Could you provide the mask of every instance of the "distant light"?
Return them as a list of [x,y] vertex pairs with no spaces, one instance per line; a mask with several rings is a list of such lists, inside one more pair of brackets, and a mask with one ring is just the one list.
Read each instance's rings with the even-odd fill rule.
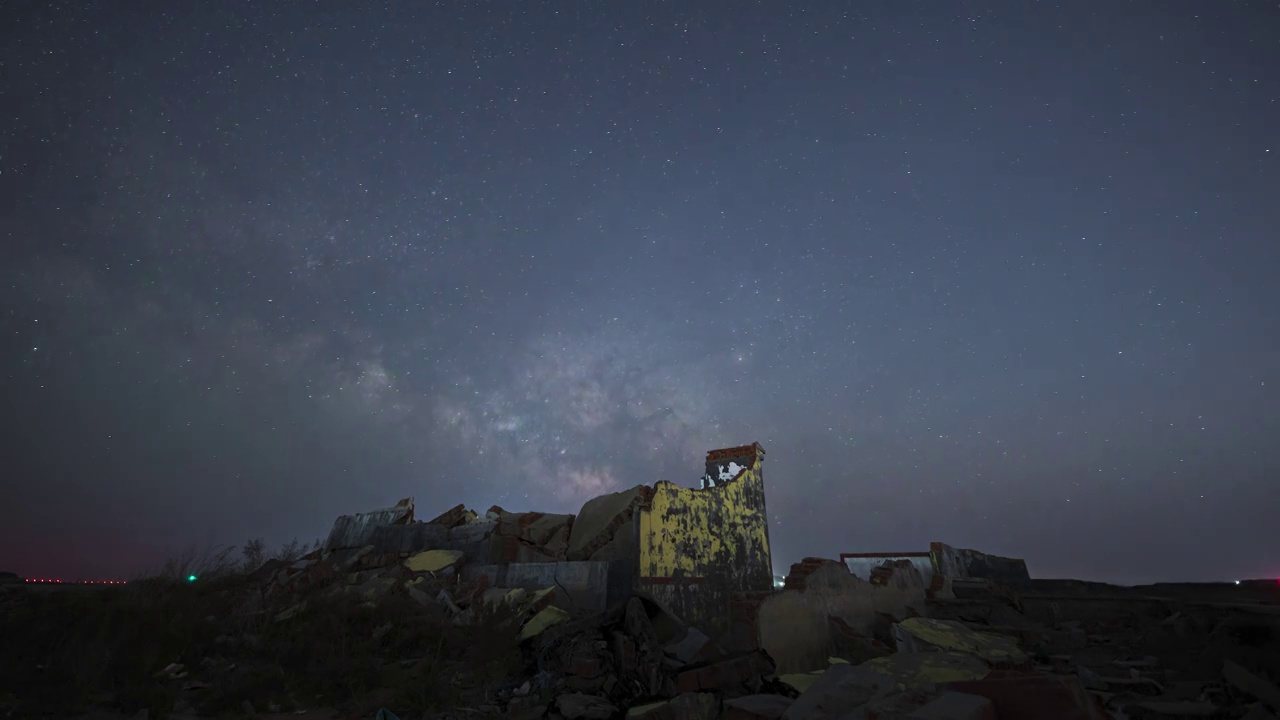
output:
[[1239,580],[1235,580],[1234,583],[1236,585],[1240,585],[1241,583],[1241,581]]
[[197,576],[194,574],[192,574],[187,577],[187,581],[190,582],[194,582],[197,580]]

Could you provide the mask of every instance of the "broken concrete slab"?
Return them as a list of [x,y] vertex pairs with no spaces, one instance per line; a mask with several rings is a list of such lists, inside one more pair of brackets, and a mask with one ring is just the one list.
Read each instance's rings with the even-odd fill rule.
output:
[[1024,651],[1018,648],[1016,640],[1006,636],[976,631],[960,622],[917,617],[905,620],[895,625],[894,636],[899,652],[928,652],[938,650],[945,650],[973,655],[993,665],[1022,666],[1030,660]]
[[1212,703],[1201,702],[1169,701],[1152,700],[1139,702],[1121,703],[1121,709],[1130,720],[1179,720],[1184,718],[1188,720],[1218,718],[1223,717],[1223,711]]
[[375,546],[375,553],[387,555],[403,555],[431,549],[465,549],[463,548],[451,548],[449,540],[451,529],[443,525],[438,524],[414,522],[410,523],[384,526],[374,529],[370,537],[370,543]]
[[635,509],[653,492],[649,486],[639,485],[629,489],[592,498],[584,504],[575,519],[566,550],[566,558],[570,560],[590,560],[593,554],[613,540],[615,535],[633,516]]
[[831,666],[815,679],[787,709],[782,716],[783,720],[837,720],[844,717],[848,712],[892,691],[894,686],[891,680],[877,673],[868,673],[863,667],[842,663]]
[[778,676],[778,681],[795,691],[798,695],[807,692],[816,681],[826,671],[813,671],[805,673],[793,673],[783,674]]
[[874,673],[888,679],[897,690],[904,690],[959,681],[986,678],[990,673],[990,667],[983,661],[970,654],[945,651],[891,655],[871,660],[855,666],[866,672]]
[[1244,716],[1239,720],[1277,720],[1276,716],[1270,712],[1260,704],[1253,704],[1248,710]]
[[340,516],[335,523],[324,546],[325,550],[353,549],[372,544],[374,532],[380,527],[403,525],[413,522],[414,505],[412,498],[406,498],[401,500],[393,507],[349,515]]
[[1096,686],[1096,682],[1099,678],[1107,692],[1142,696],[1155,697],[1163,695],[1165,691],[1162,685],[1152,678],[1136,677],[1089,677],[1087,673],[1077,673],[1083,683]]
[[453,528],[473,521],[477,518],[477,514],[473,511],[468,509],[462,504],[458,504],[429,521],[428,524],[442,526],[446,528]]
[[493,608],[504,606],[515,607],[528,597],[528,591],[522,588],[515,588],[491,587],[485,589],[481,594],[481,601],[486,605]]
[[730,697],[757,693],[760,689],[762,678],[774,673],[775,667],[766,653],[754,651],[708,664],[682,670],[676,677],[676,690],[681,693],[696,692],[718,692]]
[[1080,684],[1078,679],[1069,675],[1049,675],[1038,673],[995,673],[988,678],[947,683],[948,688],[958,692],[983,696],[992,702],[998,718],[1034,718],[1038,720],[1110,720],[1111,716],[1096,698],[1091,696]]
[[892,654],[894,650],[888,645],[873,637],[868,637],[859,633],[852,628],[840,617],[832,616],[828,618],[831,634],[833,656],[855,664],[859,664],[872,659]]
[[1225,680],[1233,687],[1248,696],[1261,702],[1273,711],[1280,712],[1280,688],[1266,679],[1250,671],[1241,665],[1230,660],[1226,660],[1223,665],[1222,674]]
[[931,542],[930,552],[935,570],[941,576],[956,578],[986,578],[1008,585],[1020,586],[1030,584],[1030,577],[1025,561],[1021,559],[997,556],[970,549],[958,549],[941,542]]
[[[884,616],[899,619],[926,612],[927,604],[924,588],[919,586],[904,589],[893,586],[876,586],[851,574],[845,565],[833,560],[823,560],[805,564],[802,580],[793,581],[793,588],[771,593],[760,600],[755,620],[759,644],[776,662],[781,673],[793,674],[824,668],[828,658],[847,646],[848,635],[874,639]],[[839,618],[839,624],[833,624],[832,618]]]
[[567,720],[610,720],[618,711],[616,707],[604,698],[582,693],[569,693],[556,698],[556,709]]
[[659,716],[658,713],[670,702],[665,700],[633,706],[627,710],[626,717],[629,720],[653,720]]
[[400,584],[401,580],[395,577],[387,576],[380,576],[372,578],[355,588],[358,593],[366,598],[374,598],[392,591],[396,586]]
[[684,637],[679,640],[667,644],[662,648],[668,656],[685,665],[699,661],[709,659],[706,652],[712,648],[711,638],[695,628],[688,628]]
[[496,516],[498,532],[515,537],[523,541],[537,546],[551,549],[553,554],[562,558],[575,520],[575,515],[534,512],[510,512],[494,505],[488,513]]
[[462,560],[464,555],[461,551],[451,550],[427,550],[415,554],[404,561],[403,565],[411,571],[416,572],[438,573],[444,571],[454,569]]
[[766,694],[758,694],[729,699],[724,704],[724,720],[780,720],[795,700],[782,695]]
[[366,545],[359,548],[352,548],[332,551],[328,558],[328,563],[335,567],[339,572],[346,573],[358,569],[363,559],[375,551],[374,545]]
[[570,619],[570,614],[561,609],[553,606],[547,606],[538,612],[522,626],[519,636],[522,641],[532,639],[553,626],[566,622]]
[[911,720],[997,720],[994,707],[990,700],[981,696],[951,691],[943,694],[917,710],[910,715]]
[[553,603],[566,610],[595,613],[604,611],[609,603],[609,564],[605,562],[552,562],[548,563],[513,563],[509,564],[469,565],[463,569],[461,575],[464,580],[473,580],[482,576],[487,578],[491,586],[538,590],[549,587],[555,588],[556,594]]
[[649,703],[629,709],[626,716],[629,720],[718,720],[720,716],[720,701],[713,693],[684,693],[668,701]]

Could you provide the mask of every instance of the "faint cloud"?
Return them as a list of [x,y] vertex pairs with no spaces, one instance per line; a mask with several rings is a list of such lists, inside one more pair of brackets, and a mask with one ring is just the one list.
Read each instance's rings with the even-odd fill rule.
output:
[[567,470],[558,478],[559,482],[555,484],[553,491],[561,500],[582,500],[618,490],[621,484],[609,468],[578,468]]

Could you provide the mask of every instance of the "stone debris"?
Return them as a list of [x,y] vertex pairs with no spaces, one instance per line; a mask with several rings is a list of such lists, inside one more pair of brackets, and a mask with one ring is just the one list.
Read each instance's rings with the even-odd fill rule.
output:
[[416,554],[404,561],[404,566],[414,573],[438,573],[452,570],[463,559],[463,553],[455,550],[427,550]]
[[955,692],[946,692],[910,715],[911,720],[996,720],[994,707],[989,699],[981,696]]
[[783,695],[763,694],[730,699],[725,701],[725,720],[779,720],[794,702],[794,698]]
[[520,640],[528,640],[534,638],[551,627],[568,621],[570,617],[568,613],[556,607],[549,606],[539,611],[522,626],[520,633]]
[[[461,716],[488,715],[534,720],[810,720],[868,718],[911,720],[1130,720],[1184,718],[1267,720],[1280,705],[1276,659],[1246,649],[1269,637],[1277,618],[1248,605],[1223,607],[1126,595],[1120,590],[1018,580],[1015,587],[987,577],[925,578],[918,555],[873,563],[865,580],[838,561],[812,557],[795,564],[779,590],[735,594],[735,621],[727,634],[686,621],[652,595],[633,585],[617,586],[612,569],[635,539],[623,531],[649,496],[644,486],[590,500],[578,516],[510,512],[495,506],[482,515],[456,505],[425,524],[413,522],[411,501],[389,509],[339,518],[328,547],[295,562],[270,565],[253,575],[267,597],[294,597],[273,620],[290,623],[315,592],[356,592],[373,600],[402,589],[420,606],[462,627],[501,621],[515,623],[528,673]],[[984,555],[935,543],[953,565],[977,569]],[[1021,578],[1021,561],[997,558],[1005,577]],[[394,637],[394,626],[377,627],[374,639]],[[171,666],[161,678],[186,676],[181,666]]]
[[1280,688],[1266,679],[1251,672],[1237,663],[1227,660],[1223,667],[1223,675],[1227,682],[1238,691],[1259,701],[1273,711],[1280,711]]
[[370,544],[376,530],[381,527],[407,524],[413,522],[414,510],[413,498],[405,498],[396,503],[393,507],[389,508],[339,517],[336,522],[324,546],[328,550],[334,550],[360,548]]
[[618,712],[617,708],[603,698],[578,692],[561,695],[556,699],[556,708],[566,720],[609,720]]
[[718,720],[721,716],[721,704],[716,695],[709,693],[684,693],[671,700],[631,707],[625,715],[630,720]]
[[899,652],[950,651],[974,655],[994,666],[1004,665],[1010,667],[1025,666],[1029,657],[1019,648],[1016,640],[1010,637],[976,631],[960,622],[925,618],[911,618],[894,625],[894,639]]
[[1276,720],[1276,716],[1260,705],[1251,705],[1248,710],[1241,720]]
[[[716,577],[642,571],[636,555],[642,516],[658,498],[680,497],[667,490],[639,486],[589,500],[576,515],[508,511],[495,505],[482,514],[458,504],[426,522],[415,521],[412,498],[385,509],[339,517],[322,548],[295,561],[269,561],[244,578],[254,591],[247,615],[290,632],[310,632],[300,624],[309,606],[323,595],[350,595],[369,607],[398,593],[410,599],[399,612],[425,613],[480,638],[500,627],[511,639],[510,677],[467,694],[471,704],[432,718],[505,717],[532,720],[808,720],[870,718],[905,720],[1136,720],[1147,718],[1268,719],[1280,711],[1280,590],[1255,589],[1264,600],[1205,599],[1178,585],[1133,589],[1070,581],[1031,580],[1022,561],[932,543],[929,552],[848,555],[839,560],[808,557],[793,565],[780,588],[734,588]],[[384,667],[409,667],[430,650],[398,640],[397,621],[376,625],[371,634]],[[182,692],[209,691],[203,669],[173,664],[156,673],[155,682],[185,683]],[[700,612],[711,606],[690,596],[721,597],[730,617],[691,619],[679,607]],[[743,470],[702,492],[732,491]],[[719,451],[738,458],[758,445]],[[253,646],[249,635],[226,643]]]

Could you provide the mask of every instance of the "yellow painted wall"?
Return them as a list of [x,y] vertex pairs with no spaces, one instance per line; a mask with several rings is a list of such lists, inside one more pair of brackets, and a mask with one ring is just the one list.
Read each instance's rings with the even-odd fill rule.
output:
[[656,483],[651,501],[639,511],[639,585],[690,621],[699,622],[727,620],[729,596],[736,591],[769,590],[773,581],[762,473],[763,450],[757,444],[755,456],[736,478],[705,489],[684,488],[665,481]]

